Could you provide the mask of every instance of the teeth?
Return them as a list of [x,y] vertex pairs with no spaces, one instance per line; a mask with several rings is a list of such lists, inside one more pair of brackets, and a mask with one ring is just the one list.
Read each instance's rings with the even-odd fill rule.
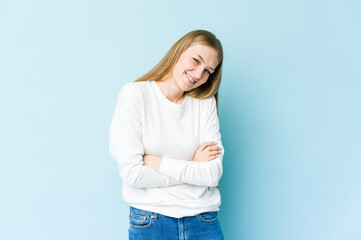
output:
[[193,80],[192,79],[188,74],[187,74],[188,79],[190,79],[193,83],[197,83]]

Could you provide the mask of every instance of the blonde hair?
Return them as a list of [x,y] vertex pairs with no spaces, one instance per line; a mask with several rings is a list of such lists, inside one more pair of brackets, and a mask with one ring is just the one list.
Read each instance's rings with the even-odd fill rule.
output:
[[220,87],[222,71],[223,53],[221,42],[216,38],[214,34],[208,31],[204,30],[195,30],[190,32],[185,35],[175,43],[159,63],[152,69],[144,75],[136,80],[134,82],[143,81],[149,81],[153,80],[158,81],[164,81],[169,74],[171,74],[182,53],[190,46],[196,44],[200,44],[211,47],[217,51],[218,55],[218,60],[219,62],[215,70],[209,77],[207,81],[203,84],[196,88],[186,92],[186,94],[195,98],[203,99],[215,96],[218,109],[218,91]]

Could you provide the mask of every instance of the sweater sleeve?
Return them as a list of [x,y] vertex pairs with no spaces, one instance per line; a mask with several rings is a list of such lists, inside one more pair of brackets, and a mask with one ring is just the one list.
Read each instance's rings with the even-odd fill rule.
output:
[[165,176],[150,168],[143,165],[143,160],[144,150],[141,141],[142,135],[141,110],[143,107],[143,101],[140,93],[138,89],[130,83],[123,86],[119,93],[110,128],[109,137],[109,150],[112,156],[117,161],[120,176],[125,183],[136,188],[163,187],[179,184],[181,183],[167,176]]
[[208,114],[206,123],[205,136],[202,142],[209,142],[213,141],[217,143],[222,149],[221,153],[216,159],[206,162],[199,162],[184,160],[175,159],[167,156],[163,156],[163,157],[159,172],[165,175],[175,179],[192,185],[213,187],[217,186],[223,172],[222,161],[223,161],[224,149],[221,140],[221,135],[219,129],[219,120],[217,114],[216,100],[212,96],[210,107]]

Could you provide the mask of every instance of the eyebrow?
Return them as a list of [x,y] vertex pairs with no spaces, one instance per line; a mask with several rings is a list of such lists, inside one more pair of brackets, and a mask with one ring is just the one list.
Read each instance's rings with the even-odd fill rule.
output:
[[[204,62],[203,58],[198,54],[196,55]],[[213,68],[209,67],[211,69],[214,71],[215,71]]]

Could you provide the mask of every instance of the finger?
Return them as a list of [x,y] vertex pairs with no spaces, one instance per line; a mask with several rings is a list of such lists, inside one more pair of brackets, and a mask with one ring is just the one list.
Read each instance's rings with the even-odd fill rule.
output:
[[203,150],[210,146],[217,144],[213,142],[205,142],[203,143],[202,144],[201,151],[205,151]]
[[221,153],[221,151],[210,151],[210,153],[209,151],[210,155],[220,155]]
[[197,151],[203,151],[206,146],[207,146],[206,143],[203,143],[200,145],[199,146],[197,149]]
[[208,162],[209,161],[213,160],[217,158],[217,156],[213,156],[209,157],[209,158]]
[[207,147],[213,147],[218,143],[214,142],[210,142],[206,143]]
[[219,155],[211,155],[207,157],[209,158],[207,159],[213,160],[219,157]]
[[212,150],[221,150],[222,148],[218,146],[213,146],[211,147],[207,147],[210,148]]
[[208,162],[214,159],[214,157],[212,156],[208,156],[201,161],[205,162]]

